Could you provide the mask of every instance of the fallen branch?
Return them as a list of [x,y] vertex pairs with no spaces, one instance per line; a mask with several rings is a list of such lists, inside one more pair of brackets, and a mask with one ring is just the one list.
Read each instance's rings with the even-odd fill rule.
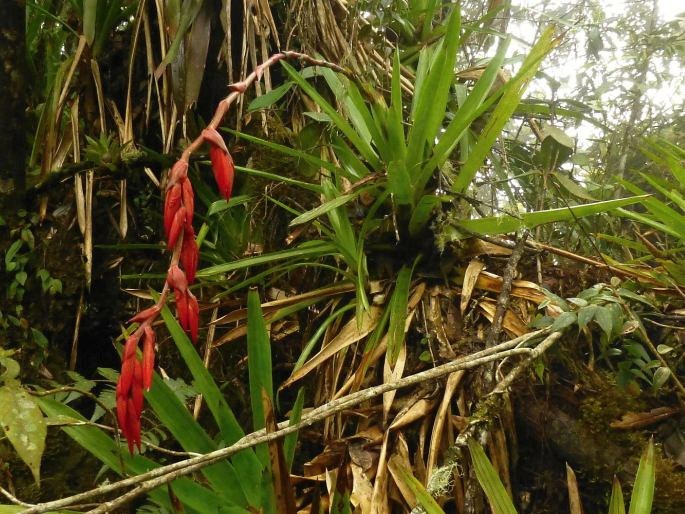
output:
[[35,505],[23,511],[22,514],[35,514],[68,507],[74,504],[129,487],[136,487],[114,500],[103,503],[97,508],[90,511],[92,514],[110,512],[144,493],[230,457],[240,451],[284,437],[385,393],[394,390],[437,379],[456,371],[470,369],[501,359],[518,355],[528,357],[534,355],[534,349],[522,346],[549,334],[549,328],[524,335],[431,369],[405,377],[399,380],[362,390],[334,400],[311,411],[298,424],[290,425],[288,421],[279,423],[277,431],[268,433],[262,429],[245,436],[232,445],[201,456],[188,459],[154,469],[146,473],[125,479],[65,498]]

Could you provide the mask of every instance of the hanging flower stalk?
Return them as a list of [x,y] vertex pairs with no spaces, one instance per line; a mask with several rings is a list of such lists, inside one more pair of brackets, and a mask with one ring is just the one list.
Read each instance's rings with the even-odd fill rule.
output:
[[[169,171],[164,204],[164,230],[168,248],[172,253],[164,287],[157,303],[135,315],[129,322],[140,324],[127,339],[122,354],[122,369],[116,389],[116,407],[118,424],[132,454],[135,446],[141,450],[141,430],[140,421],[143,404],[143,392],[151,388],[154,368],[156,336],[152,325],[159,315],[169,293],[173,292],[178,322],[193,342],[197,342],[199,331],[199,304],[189,287],[194,282],[199,260],[199,249],[197,245],[193,226],[194,206],[194,192],[188,175],[189,157],[204,144],[208,144],[213,172],[219,193],[227,200],[231,198],[235,171],[233,160],[223,139],[217,129],[228,111],[230,105],[256,81],[260,79],[265,69],[283,59],[300,59],[313,65],[324,66],[345,74],[349,72],[336,65],[295,52],[282,52],[270,57],[242,81],[230,86],[231,93],[220,102],[211,121],[198,137],[185,149],[180,158]],[[142,360],[138,356],[138,348],[142,341]]]

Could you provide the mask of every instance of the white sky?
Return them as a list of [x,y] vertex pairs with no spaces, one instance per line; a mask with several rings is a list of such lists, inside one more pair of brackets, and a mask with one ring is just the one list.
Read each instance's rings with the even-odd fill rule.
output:
[[[614,48],[610,51],[599,51],[599,59],[584,56],[587,43],[587,28],[581,25],[576,28],[572,28],[567,35],[566,45],[575,45],[577,56],[560,63],[558,59],[548,58],[542,66],[542,70],[559,83],[559,89],[553,92],[548,81],[538,79],[531,85],[528,95],[548,99],[574,98],[574,93],[579,86],[578,80],[584,73],[593,76],[595,86],[601,86],[604,74],[614,71],[615,75],[605,80],[608,89],[594,107],[602,110],[612,101],[624,93],[619,86],[629,90],[638,74],[637,69],[633,78],[630,73],[630,61],[620,48],[622,41],[613,34],[601,34],[605,49]],[[677,59],[667,62],[654,58],[653,65],[668,70],[671,80],[663,82],[651,73],[647,77],[647,88],[644,94],[654,109],[682,110],[685,103],[685,69]],[[550,8],[562,6],[571,12],[575,6],[577,10],[569,15],[573,21],[583,17],[587,14],[577,9],[580,3],[572,0],[513,0],[514,5],[526,9],[535,17],[546,18]],[[660,22],[669,22],[680,16],[685,31],[685,0],[657,0]],[[592,139],[601,133],[593,126],[584,122],[578,127],[566,127],[566,134],[578,138],[579,147],[587,147]],[[648,0],[608,0],[600,2],[607,19],[622,14],[637,2],[652,2]],[[536,23],[512,20],[507,31],[531,44],[536,31]],[[509,52],[526,54],[530,48],[521,42],[513,41]],[[618,69],[623,69],[623,79],[617,82]],[[628,118],[628,112],[617,112],[616,116]],[[591,24],[589,13],[587,23]]]

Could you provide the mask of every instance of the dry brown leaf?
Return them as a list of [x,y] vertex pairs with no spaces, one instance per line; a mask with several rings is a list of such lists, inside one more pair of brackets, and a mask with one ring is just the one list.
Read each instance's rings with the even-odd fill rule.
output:
[[412,402],[407,408],[398,413],[393,422],[389,427],[389,430],[396,430],[414,422],[426,416],[432,411],[436,404],[436,400],[422,398],[416,402]]
[[[543,292],[540,286],[532,282],[524,280],[513,280],[512,285],[511,296],[525,299],[533,302],[539,304],[547,298]],[[496,275],[483,270],[479,275],[475,286],[476,288],[498,293],[501,292],[502,283],[503,281],[502,277]]]
[[401,478],[401,470],[412,470],[411,462],[408,457],[408,450],[406,442],[403,437],[398,437],[395,451],[388,461],[388,469],[402,497],[409,507],[413,509],[417,504],[416,496],[410,487]]
[[566,463],[567,486],[569,497],[569,510],[570,514],[583,514],[582,504],[579,491],[578,485],[575,474],[571,467]]
[[389,437],[390,431],[386,431],[380,454],[378,467],[374,484],[371,514],[390,514],[388,502],[387,457]]
[[362,467],[353,462],[350,466],[351,468],[353,480],[352,492],[350,500],[355,509],[359,509],[362,514],[371,512],[372,508],[373,494],[373,485],[365,473]]
[[356,317],[353,317],[329,343],[318,353],[297,370],[282,384],[281,389],[287,387],[296,381],[300,379],[341,350],[362,339],[368,335],[376,326],[382,314],[382,308],[375,306],[371,306],[369,311],[363,315],[360,327]]
[[[261,306],[264,313],[270,312],[304,301],[317,299],[335,296],[354,291],[356,286],[351,283],[344,282],[327,287],[318,289],[304,293],[287,297],[264,303]],[[243,320],[247,318],[247,308],[237,309],[217,319],[215,324],[227,324]],[[379,281],[374,281],[370,283],[369,292],[373,294],[379,291],[381,286]]]
[[[505,330],[516,337],[521,336],[529,332],[526,325],[518,316],[508,309],[505,313],[502,325]],[[493,321],[496,310],[496,302],[489,300],[482,300],[479,304],[479,306],[483,311],[487,319],[491,322]]]
[[476,238],[471,238],[465,241],[464,240],[465,251],[467,256],[477,256],[481,255],[496,256],[506,256],[511,255],[512,251],[510,248],[501,246]]
[[434,421],[426,467],[427,476],[430,476],[436,464],[444,430],[448,416],[451,400],[465,373],[464,369],[449,375],[446,383],[442,400]]
[[480,274],[485,269],[485,263],[477,259],[473,259],[468,265],[465,272],[463,282],[460,304],[460,309],[462,316],[465,312]]

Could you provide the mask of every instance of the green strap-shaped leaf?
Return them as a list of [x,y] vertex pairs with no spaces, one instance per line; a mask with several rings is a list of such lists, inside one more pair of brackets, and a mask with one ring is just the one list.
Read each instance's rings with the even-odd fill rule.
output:
[[514,232],[522,228],[532,228],[542,224],[561,221],[572,221],[576,219],[604,212],[646,200],[646,196],[635,196],[622,199],[604,201],[569,207],[523,213],[518,214],[517,217],[510,215],[458,221],[458,225],[471,231],[481,234],[502,234]]
[[651,513],[655,484],[655,461],[654,444],[652,438],[641,457],[631,496],[629,514],[649,514]]
[[318,241],[314,241],[308,244],[303,244],[293,249],[268,253],[239,260],[206,268],[198,271],[197,276],[201,278],[208,278],[213,276],[230,272],[239,269],[265,264],[269,264],[276,261],[292,258],[302,258],[309,257],[314,258],[332,254],[338,253],[337,247],[331,243]]
[[293,68],[285,62],[281,60],[281,64],[288,74],[291,79],[329,116],[335,125],[349,140],[357,149],[360,153],[371,165],[375,169],[380,168],[380,160],[368,142],[363,139],[360,135],[337,111],[334,107],[330,104]]
[[394,367],[401,348],[404,341],[405,329],[405,325],[407,317],[407,308],[412,272],[413,269],[405,265],[401,269],[397,276],[395,288],[392,295],[389,307],[390,311],[390,316],[388,334],[387,352],[390,366]]
[[[195,347],[190,341],[168,308],[164,307],[162,311],[162,316],[179,351],[194,378],[194,386],[203,396],[219,428],[222,438],[226,444],[232,444],[244,435],[243,431],[213,378],[204,365]],[[240,477],[246,474],[260,474],[262,467],[252,450],[237,453],[231,460]],[[256,483],[249,481],[239,481],[248,500],[253,505],[258,504],[259,499]],[[158,393],[153,386],[147,396],[153,406],[159,394],[158,409],[167,404],[162,402],[163,389]],[[181,407],[186,414],[185,422],[191,422],[199,428],[202,434],[198,434],[194,437],[199,438],[206,434],[193,419],[181,403]],[[180,428],[179,438],[186,437],[182,424]],[[190,451],[209,451],[201,449],[185,448]],[[192,444],[206,444],[198,439]],[[191,433],[195,428],[188,426],[186,430]],[[174,419],[172,410],[169,414]],[[162,387],[167,387],[162,381]]]
[[499,476],[486,455],[482,447],[473,439],[469,438],[467,442],[477,479],[481,486],[492,507],[495,514],[517,514],[516,510]]
[[[262,399],[263,390],[271,401],[273,399],[272,368],[271,355],[271,346],[266,324],[264,319],[259,295],[255,289],[248,292],[247,333],[248,364],[251,406],[252,407],[253,429],[258,430],[265,427],[265,417]],[[269,459],[266,445],[262,445],[258,448],[263,450],[262,461],[264,465],[268,465]]]
[[609,507],[608,514],[625,514],[625,507],[623,495],[621,486],[618,478],[614,476],[612,487],[612,492]]

